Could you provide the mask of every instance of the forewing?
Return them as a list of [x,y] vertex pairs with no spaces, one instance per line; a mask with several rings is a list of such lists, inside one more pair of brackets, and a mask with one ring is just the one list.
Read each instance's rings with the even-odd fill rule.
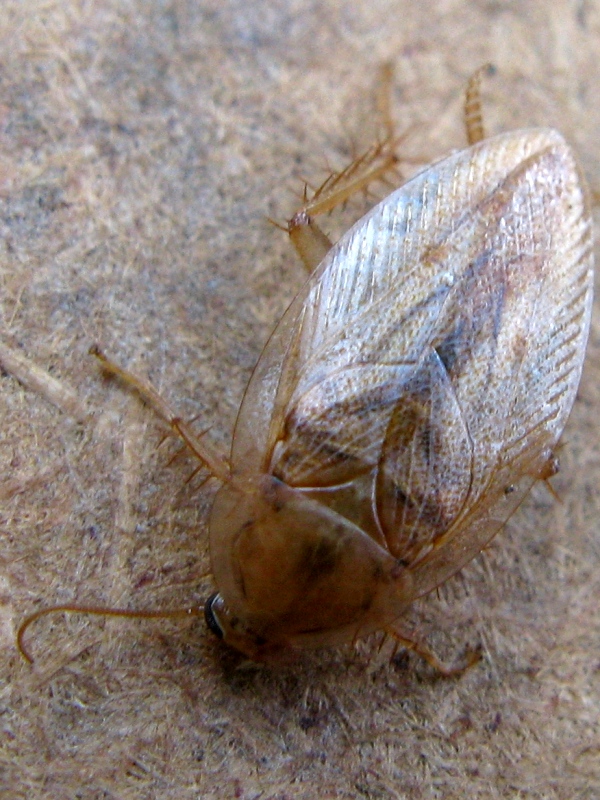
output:
[[[571,152],[563,143],[545,148],[519,164],[486,200],[479,204],[463,227],[450,236],[446,246],[449,251],[463,241],[465,270],[439,316],[430,351],[395,408],[385,440],[378,477],[377,502],[380,521],[391,552],[406,563],[418,562],[429,550],[460,536],[464,546],[472,539],[475,551],[490,538],[515,505],[516,495],[506,500],[506,486],[515,491],[524,470],[535,476],[560,436],[575,395],[581,370],[591,307],[591,232],[589,215]],[[490,509],[498,500],[503,511]],[[457,569],[464,561],[453,558]]]
[[[572,155],[558,133],[538,129],[503,135],[439,162],[386,199],[341,239],[298,295],[268,343],[247,391],[235,431],[233,462],[238,471],[271,471],[290,485],[307,488],[336,485],[362,475],[377,474],[375,513],[389,546],[397,557],[413,560],[423,592],[445,572],[455,570],[494,533],[517,503],[519,478],[560,435],[579,377],[591,303],[590,224]],[[405,510],[407,498],[417,509]],[[453,566],[442,566],[447,555]],[[429,379],[421,379],[428,364]]]
[[[497,192],[509,200],[498,216],[503,225],[494,234],[480,288],[487,299],[482,317],[468,294],[464,302],[451,309],[449,336],[435,348],[444,362],[473,445],[472,483],[465,503],[448,528],[437,536],[424,526],[412,534],[413,549],[399,554],[412,570],[416,595],[427,593],[463,565],[489,541],[521,501],[545,465],[562,432],[574,400],[581,373],[590,320],[592,296],[592,242],[590,217],[573,156],[565,145],[551,147],[520,165]],[[423,495],[428,498],[426,477],[420,477]],[[454,353],[468,353],[463,366]],[[483,238],[479,252],[486,252]]]

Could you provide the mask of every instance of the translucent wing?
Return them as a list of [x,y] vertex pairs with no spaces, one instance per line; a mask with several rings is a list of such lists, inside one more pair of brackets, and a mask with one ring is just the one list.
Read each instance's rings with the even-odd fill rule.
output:
[[271,472],[291,486],[314,492],[361,526],[413,569],[421,594],[458,568],[489,539],[520,501],[563,429],[579,380],[590,317],[592,268],[590,219],[572,153],[557,132],[537,130],[507,133],[455,155],[428,169],[378,205],[339,241],[296,298],[267,345],[251,381],[236,426],[232,459],[237,472]]

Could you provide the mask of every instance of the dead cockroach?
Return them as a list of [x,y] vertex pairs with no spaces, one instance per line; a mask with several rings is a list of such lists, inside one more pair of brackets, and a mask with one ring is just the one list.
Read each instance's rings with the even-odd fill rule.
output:
[[[399,621],[412,602],[446,581],[487,544],[521,502],[536,479],[546,479],[555,471],[553,454],[576,396],[590,324],[593,276],[592,223],[587,193],[576,159],[560,134],[550,129],[521,130],[484,138],[479,105],[479,71],[468,85],[466,113],[470,146],[426,168],[373,208],[333,246],[314,224],[313,214],[330,208],[389,169],[395,160],[384,148],[332,179],[289,223],[289,233],[311,274],[270,337],[248,385],[236,423],[230,459],[224,458],[172,413],[155,391],[96,352],[106,368],[138,389],[222,484],[209,519],[211,563],[217,590],[203,608],[210,630],[253,660],[271,660],[300,649],[344,644],[377,630],[387,631],[443,669],[433,656],[400,633]],[[19,644],[29,623],[52,610],[84,610],[151,617],[202,612],[198,607],[165,613],[60,606],[31,615],[20,627]]]

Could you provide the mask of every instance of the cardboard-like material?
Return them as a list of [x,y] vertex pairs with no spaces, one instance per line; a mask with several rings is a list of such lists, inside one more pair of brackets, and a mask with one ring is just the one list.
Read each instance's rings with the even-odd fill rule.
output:
[[[561,473],[551,482],[561,502],[540,484],[485,553],[415,609],[415,628],[447,661],[480,642],[484,659],[459,679],[441,679],[425,664],[376,639],[359,643],[355,651],[326,650],[275,671],[247,664],[206,631],[203,622],[140,622],[57,615],[32,625],[26,640],[36,664],[26,665],[15,648],[15,630],[25,615],[45,605],[72,602],[162,608],[199,604],[212,589],[205,529],[216,484],[191,476],[195,463],[170,439],[161,444],[164,426],[129,392],[103,376],[87,349],[95,342],[123,365],[150,379],[170,404],[226,450],[246,382],[272,328],[306,277],[284,234],[266,221],[291,215],[304,178],[315,184],[376,136],[375,96],[382,62],[395,63],[394,110],[398,131],[412,130],[401,152],[412,161],[430,161],[464,144],[460,94],[470,73],[489,60],[499,69],[483,86],[488,131],[536,125],[556,125],[574,146],[593,189],[600,190],[600,18],[595,5],[565,2],[419,4],[390,0],[363,3],[257,2],[9,2],[0,12],[0,677],[0,795],[12,798],[116,798],[120,800],[208,798],[594,798],[600,785],[600,550],[598,540],[600,334],[596,314],[580,391],[560,451]],[[363,208],[361,199],[323,224],[334,235]]]

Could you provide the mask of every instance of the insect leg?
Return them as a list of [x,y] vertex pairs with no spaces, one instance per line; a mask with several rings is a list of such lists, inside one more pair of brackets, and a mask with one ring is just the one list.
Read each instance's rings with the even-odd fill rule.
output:
[[482,108],[480,91],[482,78],[486,75],[493,75],[495,70],[492,64],[486,64],[475,71],[468,81],[465,93],[464,112],[466,133],[469,146],[481,141],[485,138],[485,132],[483,122]]
[[291,241],[308,272],[312,273],[321,262],[326,254],[332,246],[332,242],[328,238],[305,210],[300,210],[288,221],[287,230]]
[[[184,443],[213,476],[224,482],[232,481],[227,460],[223,457],[210,445],[197,436],[188,424],[174,414],[169,406],[151,385],[111,361],[95,344],[90,349],[90,354],[97,358],[105,371],[121,380],[138,393],[141,397]],[[70,604],[51,606],[32,613],[23,620],[17,632],[17,645],[21,655],[31,664],[33,660],[25,645],[24,638],[29,626],[42,617],[59,612],[106,616],[151,619],[176,618],[200,616],[204,613],[203,607],[196,606],[167,610],[144,609],[136,610],[110,607]]]
[[392,61],[386,61],[380,65],[377,84],[376,103],[376,111],[381,121],[385,134],[384,141],[393,141],[396,136],[392,110],[392,102],[394,82],[394,66]]
[[313,272],[333,244],[314,222],[315,216],[327,213],[344,204],[356,194],[366,192],[373,183],[388,180],[389,173],[396,173],[396,182],[401,183],[397,174],[399,159],[395,151],[403,137],[396,136],[391,110],[391,101],[393,81],[393,65],[387,61],[381,66],[376,98],[377,113],[381,120],[383,138],[357,156],[342,170],[332,172],[310,196],[306,187],[304,193],[304,204],[288,222],[287,229],[293,244],[308,271]]
[[203,441],[194,433],[189,424],[176,415],[155,389],[148,383],[120,367],[104,355],[104,353],[94,344],[89,352],[99,360],[104,370],[120,379],[139,394],[144,402],[148,404],[160,418],[164,420],[197,458],[209,469],[212,475],[223,482],[228,482],[230,478],[230,470],[227,460],[209,444]]
[[[546,487],[555,500],[562,504],[562,501],[558,493],[550,482],[550,478],[554,477],[560,470],[560,462],[558,457],[554,451],[549,451],[547,459],[533,476],[537,479],[543,481]],[[563,445],[559,444],[558,449]]]
[[385,179],[386,175],[397,168],[398,158],[394,151],[397,141],[387,140],[370,148],[351,162],[343,171],[331,173],[302,207],[288,222],[287,231],[294,246],[308,271],[312,272],[321,261],[333,244],[314,222],[314,217],[331,211],[338,206],[342,205],[354,195],[366,190],[374,182]]
[[481,652],[479,649],[473,650],[468,650],[462,660],[456,664],[448,665],[444,664],[424,643],[412,639],[401,633],[396,629],[388,626],[384,629],[387,634],[394,639],[397,644],[416,653],[444,677],[459,676],[481,659]]

